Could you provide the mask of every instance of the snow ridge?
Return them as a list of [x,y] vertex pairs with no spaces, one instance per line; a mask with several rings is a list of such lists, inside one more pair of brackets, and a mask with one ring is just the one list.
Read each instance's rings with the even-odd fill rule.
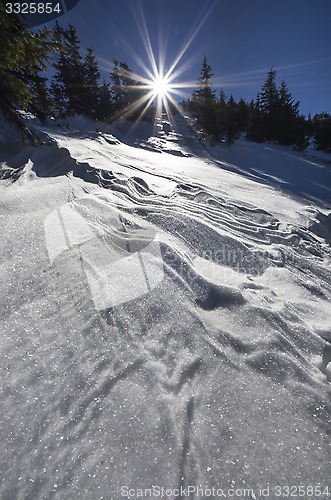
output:
[[[329,347],[330,343],[331,250],[328,242],[327,185],[303,194],[303,186],[273,185],[282,172],[267,172],[268,178],[257,173],[267,156],[287,160],[289,169],[306,159],[295,153],[295,159],[274,147],[267,154],[264,146],[247,144],[211,149],[197,141],[183,119],[177,119],[174,129],[161,120],[154,136],[147,125],[129,134],[127,125],[104,127],[74,118],[65,129],[37,126],[46,143],[35,148],[7,144],[4,150],[6,180],[1,184],[2,326],[1,346],[3,375],[1,382],[3,417],[1,425],[1,498],[121,498],[121,487],[150,488],[155,485],[170,489],[199,485],[210,488],[251,488],[257,499],[260,487],[290,484],[331,486],[329,482],[330,383]],[[243,151],[247,146],[255,150],[249,157],[257,163],[254,177],[243,172]],[[17,182],[8,181],[13,168]],[[326,176],[325,163],[320,163],[320,171]]]

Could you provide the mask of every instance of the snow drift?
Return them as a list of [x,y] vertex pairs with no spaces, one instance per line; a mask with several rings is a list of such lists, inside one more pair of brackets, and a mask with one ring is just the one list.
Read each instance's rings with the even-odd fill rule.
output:
[[[1,199],[1,300],[2,322],[0,342],[2,355],[1,498],[139,498],[140,492],[158,486],[173,492],[163,498],[175,498],[177,489],[184,499],[187,487],[216,488],[227,496],[261,498],[261,488],[269,488],[269,498],[277,498],[277,488],[302,486],[305,498],[312,498],[308,486],[321,487],[325,499],[330,483],[330,367],[327,363],[331,337],[330,314],[331,279],[329,234],[330,168],[328,162],[276,147],[239,141],[235,146],[210,148],[198,142],[183,119],[177,118],[173,128],[160,121],[157,131],[142,125],[130,132],[124,123],[119,129],[74,118],[67,127],[33,125],[45,142],[37,147],[25,146],[3,129],[1,137],[2,164]],[[190,498],[205,498],[191,488]]]

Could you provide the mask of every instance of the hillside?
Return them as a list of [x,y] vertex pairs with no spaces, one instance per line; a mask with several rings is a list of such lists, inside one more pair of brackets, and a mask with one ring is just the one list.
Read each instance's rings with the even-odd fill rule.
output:
[[[0,159],[3,163],[0,190],[1,258],[1,369],[1,499],[88,499],[149,498],[137,490],[156,487],[170,489],[169,494],[152,492],[151,498],[181,497],[208,498],[208,489],[218,489],[217,498],[263,498],[260,488],[268,488],[268,498],[279,498],[279,487],[303,485],[303,498],[326,498],[331,491],[330,474],[330,360],[331,234],[330,216],[331,188],[331,161],[268,144],[254,144],[243,139],[230,147],[223,145],[212,148],[198,141],[185,119],[177,117],[174,126],[161,119],[156,130],[145,124],[130,131],[129,125],[107,126],[76,118],[44,127],[31,121],[45,143],[36,147],[24,145],[6,125],[0,125]],[[322,494],[312,491],[306,488],[320,484]]]

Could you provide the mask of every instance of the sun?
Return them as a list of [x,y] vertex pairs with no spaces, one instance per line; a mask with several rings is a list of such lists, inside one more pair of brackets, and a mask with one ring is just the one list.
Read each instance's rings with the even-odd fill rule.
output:
[[154,80],[150,83],[150,87],[154,95],[154,97],[163,98],[167,97],[168,95],[171,91],[172,90],[170,82],[168,78],[158,76],[153,79]]
[[[183,81],[182,76],[196,61],[195,57],[187,58],[187,52],[196,36],[214,7],[216,0],[206,9],[203,9],[189,36],[171,63],[166,56],[167,41],[166,32],[164,37],[160,36],[158,50],[154,52],[141,2],[137,2],[138,7],[133,12],[148,60],[147,64],[132,47],[128,46],[132,58],[140,68],[138,73],[130,71],[123,75],[134,83],[127,86],[128,89],[132,88],[132,96],[135,91],[137,97],[132,100],[125,110],[121,110],[118,114],[119,119],[128,116],[136,116],[133,128],[145,117],[149,120],[151,116],[150,111],[155,112],[155,120],[165,114],[170,122],[174,122],[173,115],[178,113],[184,116],[184,111],[178,103],[178,99],[187,100],[187,89],[194,89],[197,85],[196,81]],[[186,60],[179,63],[186,54]]]

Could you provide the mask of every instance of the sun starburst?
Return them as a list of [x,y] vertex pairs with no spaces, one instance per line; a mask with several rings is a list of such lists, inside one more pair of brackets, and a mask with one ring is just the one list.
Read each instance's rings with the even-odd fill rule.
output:
[[128,45],[126,47],[142,71],[147,76],[142,76],[136,73],[131,73],[126,76],[136,81],[137,85],[132,85],[132,90],[137,92],[137,98],[125,111],[120,114],[121,118],[131,115],[137,116],[134,126],[140,121],[149,110],[155,109],[155,119],[165,112],[170,121],[173,121],[172,111],[175,109],[182,114],[182,111],[177,102],[180,98],[182,100],[187,97],[187,90],[192,89],[196,87],[196,82],[189,81],[183,81],[179,82],[180,78],[189,67],[194,65],[197,59],[202,57],[202,53],[196,54],[191,60],[187,58],[184,64],[180,64],[184,55],[187,51],[193,40],[211,12],[215,2],[209,8],[203,9],[190,35],[170,65],[165,70],[166,62],[166,38],[160,42],[159,52],[159,62],[157,63],[142,7],[140,0],[136,5],[138,9],[133,11],[144,47],[149,61],[149,65]]
[[160,76],[157,76],[152,82],[150,85],[152,91],[155,97],[157,97],[163,99],[167,97],[172,90],[171,84],[168,78]]

